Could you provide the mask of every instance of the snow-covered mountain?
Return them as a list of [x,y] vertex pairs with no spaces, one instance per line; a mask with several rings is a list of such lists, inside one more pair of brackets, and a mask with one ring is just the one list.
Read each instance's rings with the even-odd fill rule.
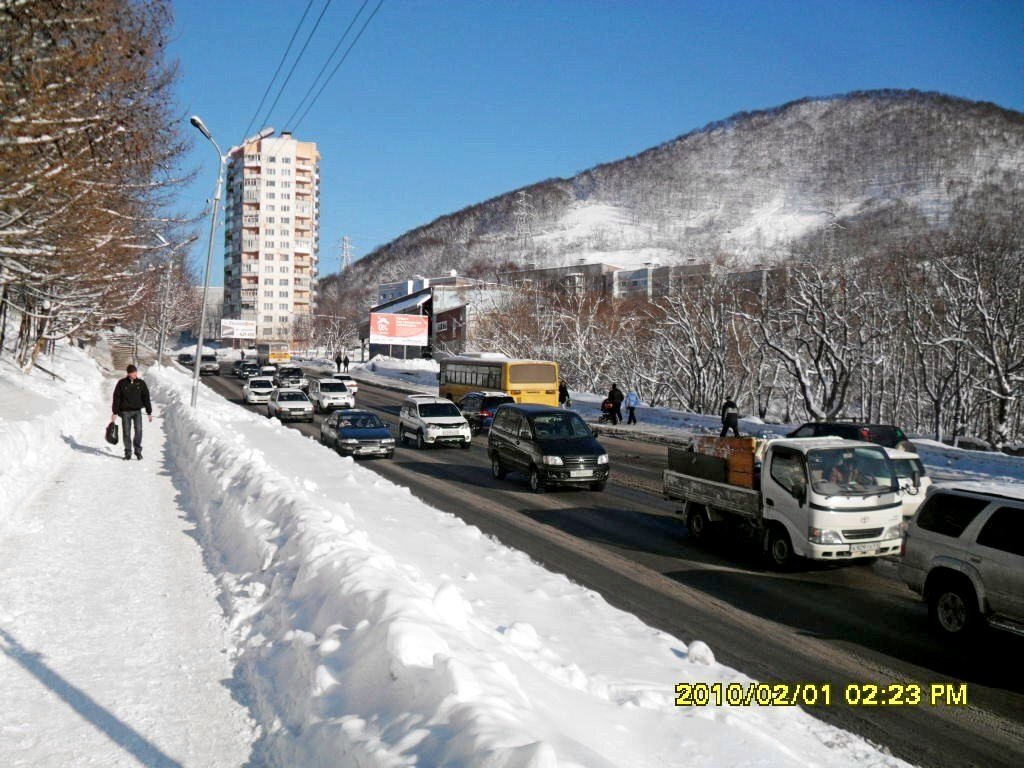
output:
[[886,90],[796,101],[771,110],[738,114],[625,159],[595,167],[568,179],[550,179],[444,216],[409,232],[365,256],[343,282],[348,287],[417,273],[436,274],[451,269],[484,277],[516,264],[560,265],[583,259],[628,267],[651,261],[669,264],[726,257],[742,263],[769,262],[788,256],[796,248],[846,248],[860,254],[946,223],[958,202],[984,195],[995,203],[1024,185],[1024,115],[987,103],[972,102],[940,94]]

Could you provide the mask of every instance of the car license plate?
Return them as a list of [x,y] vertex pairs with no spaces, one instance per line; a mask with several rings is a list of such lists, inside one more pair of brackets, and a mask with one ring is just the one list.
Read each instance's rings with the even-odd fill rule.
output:
[[851,544],[851,552],[868,552],[877,550],[879,545],[877,542],[870,543]]
[[570,470],[570,477],[593,477],[593,470]]

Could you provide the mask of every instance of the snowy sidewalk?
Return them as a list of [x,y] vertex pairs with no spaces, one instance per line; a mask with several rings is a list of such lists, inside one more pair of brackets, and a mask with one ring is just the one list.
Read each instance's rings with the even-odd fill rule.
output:
[[0,687],[0,763],[4,766],[241,766],[248,760],[256,734],[247,709],[232,698],[228,632],[217,599],[217,586],[206,568],[165,459],[165,439],[160,418],[144,425],[144,461],[121,461],[121,447],[102,442],[106,413],[96,413],[85,434],[63,437],[67,447],[52,458],[57,470],[27,501],[0,521]]

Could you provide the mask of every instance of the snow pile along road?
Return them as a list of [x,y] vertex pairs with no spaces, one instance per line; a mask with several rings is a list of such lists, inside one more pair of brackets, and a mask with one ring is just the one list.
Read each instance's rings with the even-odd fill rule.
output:
[[165,402],[169,455],[187,504],[195,510],[207,559],[220,583],[239,650],[237,672],[251,689],[250,702],[265,731],[256,756],[271,764],[388,766],[441,765],[505,768],[767,765],[903,765],[852,735],[823,724],[796,708],[674,708],[674,685],[679,682],[747,682],[747,678],[717,663],[704,643],[685,644],[608,605],[600,596],[549,572],[453,516],[433,510],[401,489],[300,434],[234,406],[204,388],[199,410],[188,409],[188,377],[166,369],[149,377],[157,394]]
[[14,510],[21,502],[54,467],[54,457],[76,443],[75,437],[90,420],[94,408],[103,398],[100,389],[102,374],[96,363],[83,351],[65,344],[59,344],[54,355],[40,361],[53,376],[36,366],[28,376],[15,367],[8,356],[0,357],[0,513]]

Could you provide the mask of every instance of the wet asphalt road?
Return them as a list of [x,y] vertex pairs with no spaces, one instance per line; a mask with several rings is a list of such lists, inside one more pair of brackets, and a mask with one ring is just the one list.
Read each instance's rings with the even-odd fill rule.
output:
[[[393,460],[367,459],[362,465],[405,487],[433,507],[453,513],[552,569],[602,594],[607,601],[684,641],[707,641],[720,661],[762,681],[832,683],[833,705],[807,708],[815,717],[856,733],[913,764],[924,766],[1020,766],[1024,757],[1024,639],[993,631],[986,632],[972,648],[954,648],[928,632],[925,606],[899,581],[893,561],[805,567],[793,573],[777,574],[762,568],[756,548],[724,540],[700,545],[690,542],[676,507],[660,498],[660,478],[666,456],[665,446],[601,437],[611,457],[612,476],[604,493],[572,489],[531,494],[520,476],[493,481],[486,453],[486,436],[477,436],[471,450],[398,448]],[[967,683],[967,706],[849,706],[842,693],[849,683],[889,683]],[[396,430],[402,394],[360,382],[356,406],[374,411]],[[241,403],[241,381],[226,375],[202,380],[222,395],[260,413],[266,408]],[[319,438],[319,416],[315,423],[289,425],[314,438]],[[664,681],[671,691],[676,681]]]

